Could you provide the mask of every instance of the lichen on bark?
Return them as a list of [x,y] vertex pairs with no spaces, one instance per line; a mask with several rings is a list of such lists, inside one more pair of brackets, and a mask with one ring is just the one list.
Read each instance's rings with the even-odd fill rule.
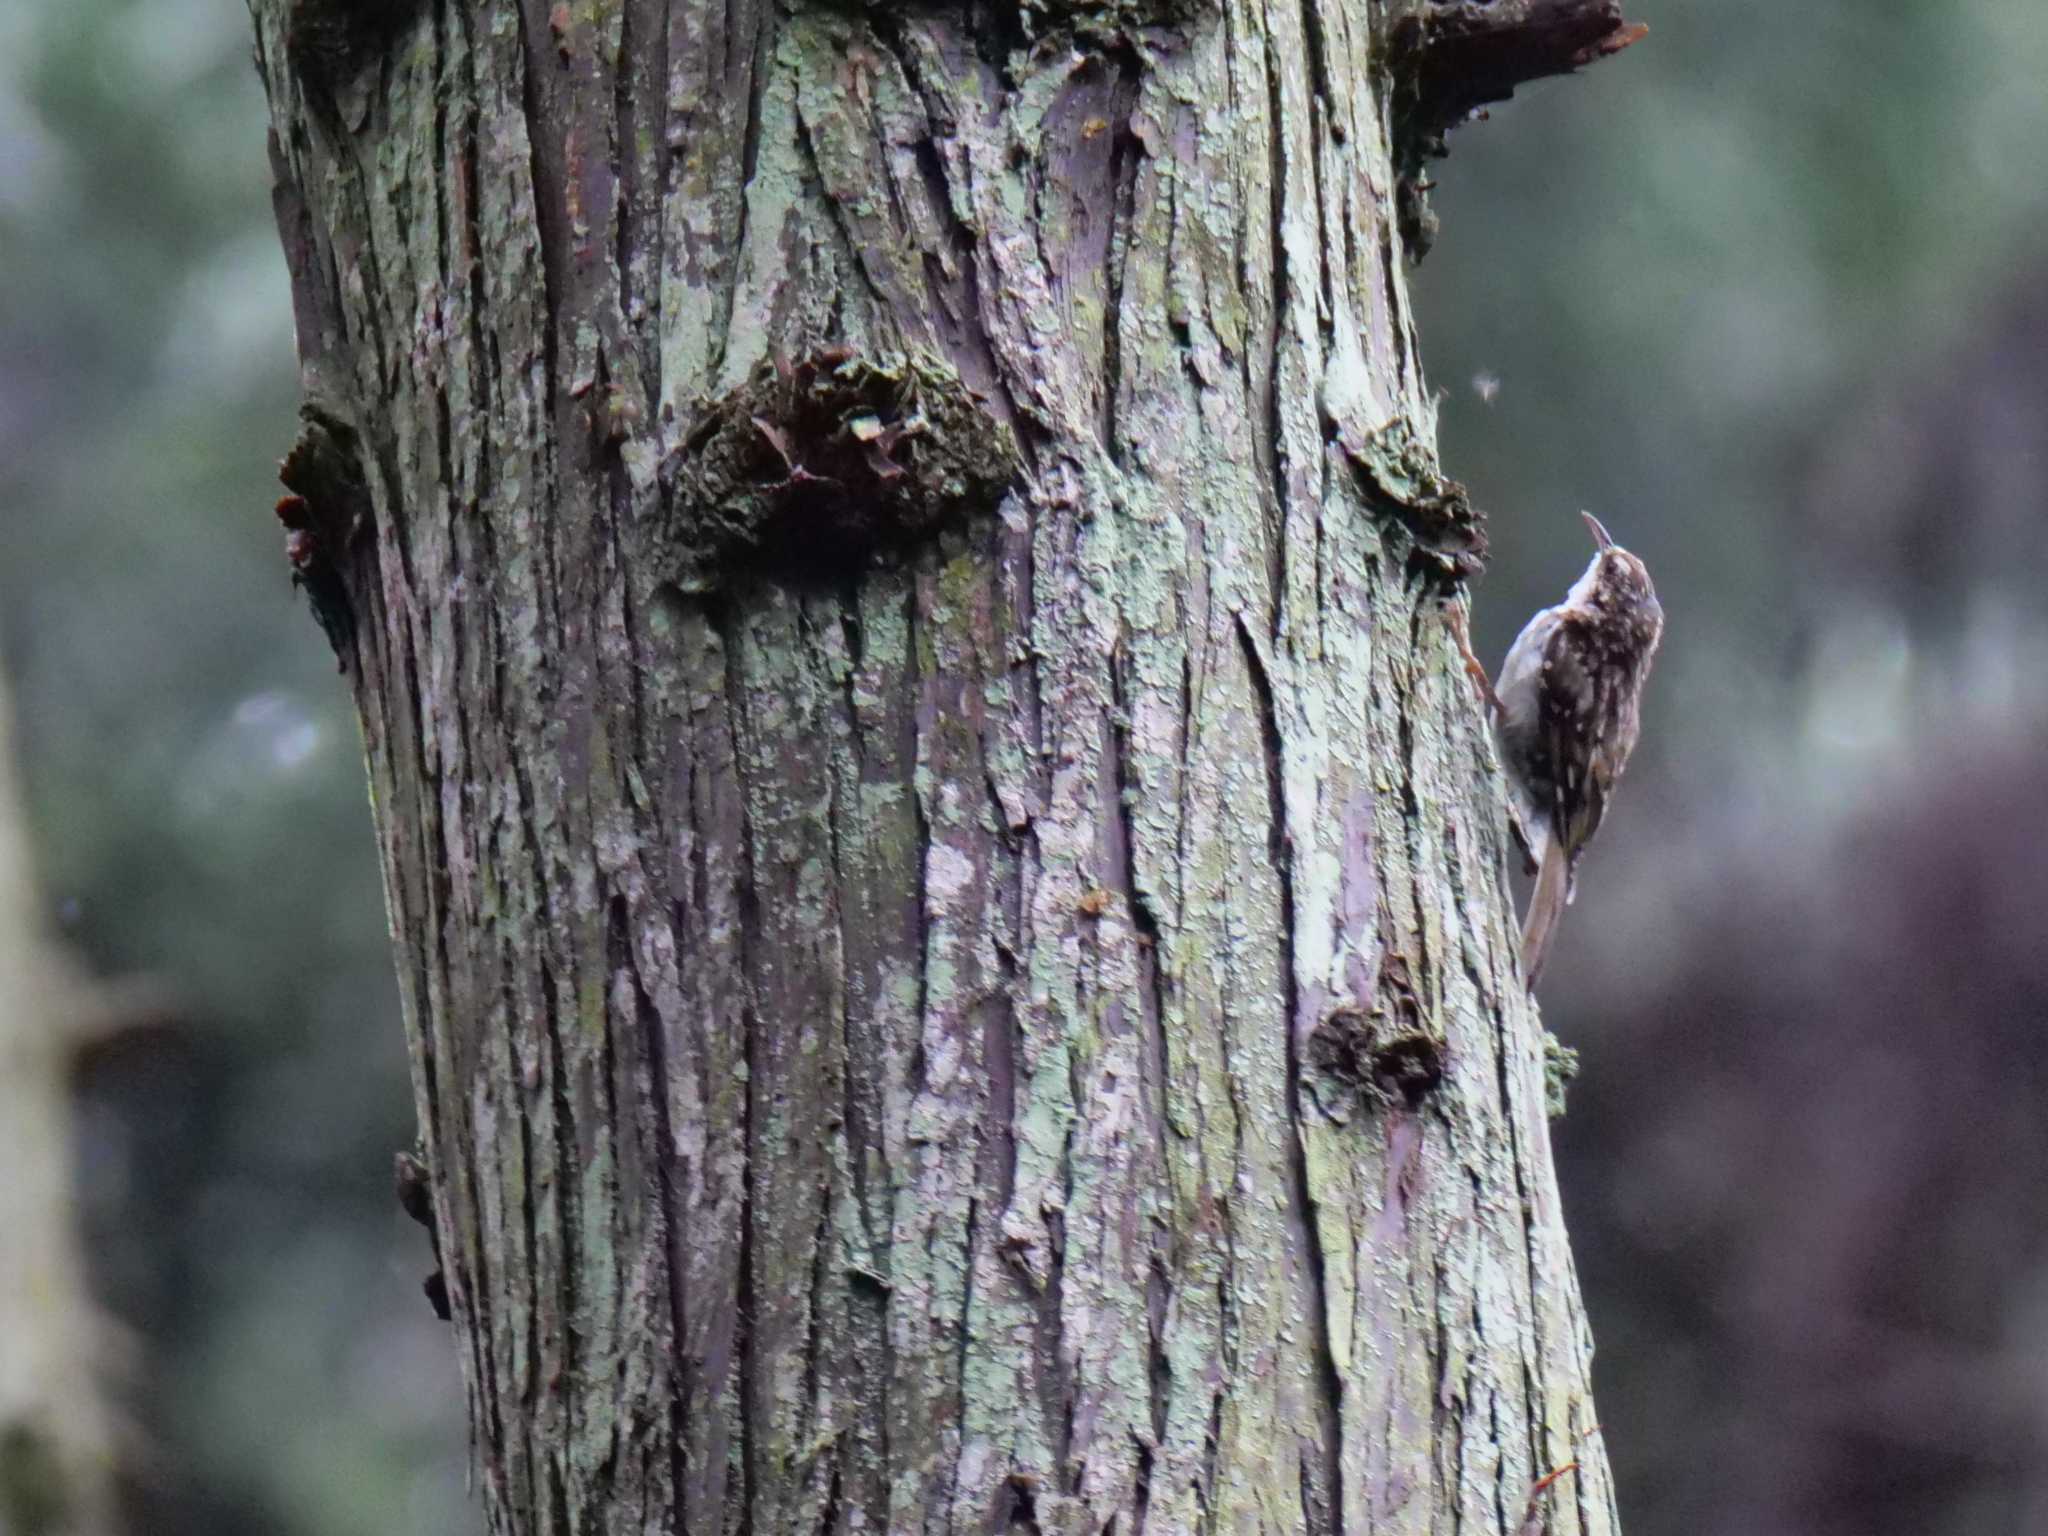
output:
[[[1541,1035],[1516,967],[1497,765],[1452,636],[1479,524],[1440,469],[1406,287],[1380,7],[1228,0],[1162,28],[1086,25],[988,32],[988,7],[700,0],[426,4],[379,63],[354,114],[321,115],[284,62],[279,4],[255,3],[307,377],[361,433],[371,527],[353,582],[362,722],[439,1234],[489,1514],[496,1531],[1491,1531],[1516,1536],[1536,1482],[1578,1456],[1536,1502],[1555,1533],[1614,1529],[1546,1136]],[[1328,1114],[1317,1026],[1346,1015],[1369,1025],[1346,1114]]]

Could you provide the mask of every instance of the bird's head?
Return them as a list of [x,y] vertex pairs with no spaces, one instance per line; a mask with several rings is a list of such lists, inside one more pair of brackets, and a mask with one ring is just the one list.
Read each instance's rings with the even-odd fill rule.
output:
[[1646,607],[1661,614],[1654,587],[1643,560],[1615,542],[1603,524],[1589,512],[1580,513],[1594,539],[1597,548],[1593,560],[1573,588],[1569,601],[1617,614]]

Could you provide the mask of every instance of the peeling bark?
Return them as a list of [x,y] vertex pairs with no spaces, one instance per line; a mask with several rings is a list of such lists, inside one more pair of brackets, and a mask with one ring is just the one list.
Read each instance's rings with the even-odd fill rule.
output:
[[[421,4],[378,54],[310,79],[292,66],[290,4],[254,0],[309,403],[352,430],[370,513],[337,557],[440,1240],[492,1529],[505,1533],[893,1531],[1613,1531],[1580,1313],[1548,1151],[1540,1026],[1516,974],[1499,777],[1448,619],[1481,547],[1476,516],[1440,472],[1403,274],[1384,9],[1350,0],[1070,6],[589,0]],[[917,375],[946,407],[920,411],[875,383]],[[764,526],[813,560],[743,558]]]

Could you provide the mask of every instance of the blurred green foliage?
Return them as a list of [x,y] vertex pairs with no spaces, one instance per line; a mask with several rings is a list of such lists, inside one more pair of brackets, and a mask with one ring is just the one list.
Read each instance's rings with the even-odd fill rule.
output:
[[[1692,1048],[1795,1077],[1816,1100],[1830,1079],[1769,1055],[1807,1022],[1783,1013],[1805,955],[1861,953],[1838,846],[1944,773],[1929,736],[2023,738],[2048,716],[2039,669],[2014,660],[2048,633],[2039,562],[1975,558],[1928,603],[1919,550],[1949,547],[1978,504],[1930,494],[1873,524],[1869,496],[1829,493],[1896,448],[1938,372],[1959,378],[2047,267],[2048,21],[2033,0],[1635,0],[1650,39],[1579,78],[1539,83],[1454,138],[1436,198],[1444,233],[1414,278],[1429,369],[1444,389],[1444,461],[1492,514],[1493,566],[1474,596],[1480,650],[1496,658],[1531,609],[1557,598],[1588,557],[1573,510],[1588,506],[1652,564],[1671,620],[1640,755],[1564,930],[1546,1013],[1587,1056],[1560,1145],[1601,1357],[1604,1411],[1632,1533],[1878,1530],[1819,1493],[1822,1454],[1762,1403],[1698,1407],[1718,1390],[1761,1396],[1730,1342],[1785,1294],[1733,1303],[1711,1278],[1750,1218],[1798,1252],[1781,1212],[1718,1171],[1755,1130],[1732,1109],[1705,1129],[1656,1102],[1673,1060],[1629,1055],[1730,965],[1725,907],[1769,876],[1781,923],[1804,936],[1779,970],[1744,953],[1744,988],[1714,993],[1730,1033]],[[354,724],[325,644],[290,587],[270,504],[297,403],[285,276],[269,217],[264,122],[242,8],[219,0],[0,0],[0,644],[16,693],[37,841],[56,920],[104,975],[167,977],[184,1003],[178,1032],[117,1051],[90,1072],[83,1164],[95,1256],[109,1306],[146,1341],[132,1404],[151,1448],[137,1497],[149,1531],[355,1533],[469,1530],[455,1355],[417,1289],[429,1256],[389,1193],[390,1151],[411,1139],[412,1116]],[[1884,1530],[2000,1533],[2023,1527],[2011,1457],[1991,1469],[1963,1457],[1952,1486]],[[1926,501],[1943,519],[1932,546],[1901,531]],[[1775,1523],[1804,1490],[1818,1500],[1800,1525]],[[1794,1495],[1760,1505],[1765,1471]],[[1798,1163],[1763,1181],[1805,1188]]]
[[107,977],[163,977],[179,999],[179,1030],[115,1048],[88,1073],[83,1189],[106,1302],[146,1343],[131,1383],[141,1434],[137,1529],[359,1534],[463,1530],[480,1523],[463,1496],[460,1392],[453,1351],[418,1290],[430,1260],[424,1236],[398,1214],[389,1180],[392,1149],[411,1142],[413,1116],[353,715],[325,644],[291,586],[274,517],[276,460],[292,440],[298,394],[286,277],[270,215],[263,107],[244,7],[213,0],[0,3],[0,458],[0,641],[14,689],[42,873],[61,929]]

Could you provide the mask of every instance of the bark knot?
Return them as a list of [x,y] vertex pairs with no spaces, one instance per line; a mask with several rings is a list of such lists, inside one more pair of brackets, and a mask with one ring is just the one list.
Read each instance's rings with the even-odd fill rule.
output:
[[844,347],[829,347],[792,361],[780,357],[759,367],[748,381],[708,407],[667,465],[680,585],[698,591],[715,584],[720,565],[752,567],[783,575],[851,569],[869,555],[921,541],[977,510],[991,510],[1018,470],[1016,439],[949,365],[928,354],[869,360]]
[[435,1269],[422,1281],[422,1290],[440,1321],[451,1320],[451,1307],[442,1259],[438,1227],[432,1206],[430,1173],[422,1152],[401,1150],[394,1155],[394,1187],[401,1207],[409,1217],[427,1229],[435,1256]]
[[1566,1115],[1568,1087],[1580,1072],[1580,1058],[1576,1049],[1565,1044],[1547,1030],[1543,1030],[1542,1036],[1546,1114],[1549,1119],[1561,1119]]
[[311,98],[332,110],[336,96],[391,47],[418,9],[418,0],[293,0],[285,20],[285,45],[288,62]]
[[358,433],[345,419],[315,401],[301,405],[301,428],[295,443],[280,464],[279,478],[288,493],[276,502],[275,512],[286,531],[286,549],[294,586],[306,592],[316,617],[344,671],[355,633],[355,620],[345,578],[353,549],[371,520],[371,498],[363,469]]
[[1413,541],[1408,557],[1411,571],[1446,587],[1467,582],[1484,570],[1488,548],[1484,514],[1474,507],[1464,485],[1442,474],[1434,452],[1405,421],[1396,420],[1367,433],[1346,422],[1331,423],[1333,434],[1371,498],[1392,515]]
[[1361,1097],[1369,1104],[1414,1110],[1440,1085],[1443,1071],[1443,1042],[1428,1029],[1404,958],[1390,953],[1382,963],[1377,997],[1369,1009],[1352,1002],[1341,1003],[1329,1010],[1310,1033],[1306,1061],[1321,1078],[1344,1091],[1333,1102],[1324,1097],[1324,1109],[1341,1122],[1349,1119],[1343,1097]]

